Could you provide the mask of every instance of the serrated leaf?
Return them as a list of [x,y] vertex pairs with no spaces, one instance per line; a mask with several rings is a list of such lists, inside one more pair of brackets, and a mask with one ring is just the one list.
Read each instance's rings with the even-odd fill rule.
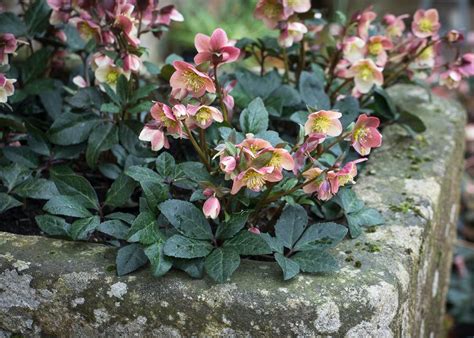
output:
[[17,207],[22,205],[22,203],[11,196],[5,193],[0,193],[0,214],[12,208]]
[[243,229],[248,220],[249,212],[242,212],[240,213],[231,214],[229,220],[220,224],[217,229],[216,234],[216,238],[221,239],[229,239],[231,238]]
[[55,196],[52,198],[44,205],[43,210],[51,214],[57,215],[61,215],[73,217],[88,217],[93,216],[82,203],[83,200],[77,197],[72,195],[68,196],[61,196]]
[[233,274],[240,264],[240,258],[239,254],[232,249],[223,247],[225,248],[217,248],[212,251],[212,253],[207,256],[204,263],[205,269],[208,275],[218,283],[223,283]]
[[122,206],[128,202],[131,196],[135,189],[136,185],[135,181],[134,181],[129,177],[122,173],[114,182],[111,186],[106,195],[105,205],[113,207],[118,207]]
[[176,167],[176,163],[174,158],[171,154],[167,152],[162,152],[157,158],[155,164],[156,162],[156,170],[159,175],[164,179],[168,178],[169,177],[174,178],[175,174]]
[[345,226],[335,223],[331,222],[322,223],[314,224],[308,227],[295,245],[294,248],[295,251],[302,251],[314,249],[316,245],[320,249],[328,248],[333,247],[343,240],[347,233],[347,229]]
[[295,262],[299,264],[301,271],[306,272],[312,273],[325,272],[329,272],[334,271],[338,269],[338,264],[336,260],[333,256],[326,252],[318,250],[312,250],[297,253],[291,257]]
[[300,269],[300,268],[299,264],[291,259],[286,257],[283,255],[279,253],[275,253],[274,255],[275,259],[282,270],[283,272],[284,280],[288,280],[294,277],[299,273]]
[[55,216],[49,215],[40,215],[35,217],[36,222],[41,230],[47,234],[53,236],[62,236],[69,237],[70,224],[66,222],[63,218]]
[[251,102],[248,107],[241,112],[240,117],[240,124],[241,128],[244,133],[251,133],[255,134],[266,131],[268,128],[269,118],[268,113],[261,98],[257,97]]
[[165,256],[163,251],[164,243],[162,242],[157,242],[145,248],[144,252],[150,261],[153,275],[157,277],[163,276],[165,274],[170,270],[172,266],[172,262],[169,258]]
[[144,194],[147,200],[147,202],[150,208],[154,213],[158,213],[158,204],[166,200],[170,197],[169,186],[161,183],[148,181],[144,181],[140,183],[140,184]]
[[283,211],[275,226],[275,233],[277,238],[282,242],[284,246],[290,249],[294,247],[293,246],[303,233],[305,227],[308,221],[306,210],[302,206],[298,205],[287,205]]
[[89,218],[80,219],[75,221],[71,224],[70,233],[72,239],[77,240],[86,240],[91,236],[92,232],[96,230],[100,224],[100,218],[97,216],[87,217]]
[[88,144],[86,152],[86,159],[87,163],[91,168],[95,168],[97,164],[98,159],[101,152],[111,149],[112,146],[118,143],[118,130],[116,126],[112,123],[108,122],[109,123],[98,124],[93,130],[88,139]]
[[229,240],[225,241],[223,246],[234,249],[237,252],[242,255],[256,255],[271,254],[272,250],[261,236],[257,234],[252,233],[246,230],[243,230],[235,236]]
[[49,199],[55,196],[59,195],[59,191],[58,191],[54,182],[47,180],[43,178],[29,178],[14,189],[12,192],[24,198],[43,199]]
[[129,231],[127,240],[130,242],[139,242],[143,244],[148,245],[161,240],[164,240],[164,237],[159,230],[156,222],[156,218],[154,214],[147,212],[142,212],[137,216],[132,225]]
[[123,247],[118,250],[116,259],[117,275],[121,276],[125,275],[134,271],[146,264],[148,260],[146,256],[142,247],[138,244],[134,243]]
[[205,257],[212,251],[213,247],[210,242],[186,237],[181,235],[174,235],[166,240],[164,247],[164,253],[169,256],[180,258],[192,258]]
[[160,204],[159,208],[162,213],[173,226],[181,233],[191,238],[198,239],[207,239],[209,240],[213,238],[212,230],[202,211],[189,202],[178,200],[169,200]]

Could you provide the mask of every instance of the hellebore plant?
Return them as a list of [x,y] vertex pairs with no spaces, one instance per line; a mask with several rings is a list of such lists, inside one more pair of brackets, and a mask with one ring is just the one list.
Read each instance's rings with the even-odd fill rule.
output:
[[357,180],[358,166],[364,165],[373,149],[382,146],[381,127],[398,122],[411,136],[426,129],[419,118],[395,106],[385,88],[403,82],[458,88],[463,79],[474,74],[474,54],[442,53],[443,46],[455,51],[463,36],[456,30],[442,33],[436,9],[418,10],[411,19],[409,15],[379,17],[370,7],[347,18],[339,12],[334,23],[325,21],[309,0],[258,0],[254,16],[280,35],[276,38],[234,40],[218,27],[210,36],[196,33],[194,57],[186,60],[172,53],[160,67],[145,60],[147,49],[142,43],[143,33],[161,37],[173,22],[185,19],[173,6],[159,7],[157,1],[110,1],[106,2],[35,0],[18,16],[4,9],[0,14],[0,154],[0,211],[7,222],[17,222],[21,204],[26,215],[47,235],[65,238],[101,242],[119,247],[116,264],[118,275],[128,274],[149,262],[154,275],[161,276],[173,268],[183,270],[193,277],[200,277],[205,273],[218,282],[225,282],[239,266],[241,257],[276,261],[287,280],[302,272],[316,273],[333,271],[339,266],[329,250],[347,237],[357,238],[365,228],[383,224],[379,211],[367,208],[351,189]]

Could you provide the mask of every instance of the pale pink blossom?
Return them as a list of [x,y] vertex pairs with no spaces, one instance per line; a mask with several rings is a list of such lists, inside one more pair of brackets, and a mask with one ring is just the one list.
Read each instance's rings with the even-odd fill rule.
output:
[[369,56],[374,58],[376,65],[382,67],[387,63],[388,57],[387,51],[391,50],[394,47],[392,43],[389,38],[379,35],[369,37],[369,41],[367,47],[367,51]]
[[459,42],[464,40],[464,35],[460,32],[456,30],[452,29],[454,30],[450,30],[446,35],[446,39],[451,43]]
[[426,10],[420,9],[415,12],[413,19],[412,26],[412,30],[414,35],[419,38],[426,38],[436,35],[441,26],[439,22],[439,15],[437,9],[430,9]]
[[259,235],[261,233],[259,229],[256,227],[251,227],[247,230],[250,232],[254,234]]
[[230,95],[230,92],[233,90],[237,83],[237,79],[232,81],[228,82],[224,87],[222,91],[223,96],[222,99],[227,110],[229,120],[232,120],[234,105],[235,105],[233,96]]
[[236,167],[236,162],[237,164],[235,157],[231,156],[222,156],[220,159],[220,163],[219,163],[221,170],[227,174],[228,174],[234,171]]
[[343,45],[343,58],[351,63],[354,63],[364,58],[366,51],[366,42],[362,39],[356,36],[352,36],[345,39]]
[[169,143],[161,125],[159,125],[156,121],[152,121],[146,124],[140,134],[138,138],[142,141],[151,142],[151,149],[154,151],[158,151],[164,148],[169,149]]
[[369,29],[372,22],[376,19],[377,15],[376,13],[371,10],[371,8],[368,8],[363,11],[357,18],[357,30],[358,36],[365,40],[367,40],[369,35]]
[[76,27],[82,39],[86,41],[92,40],[93,39],[100,43],[102,40],[101,31],[101,27],[90,19],[79,18],[75,18],[75,20],[70,20],[73,21],[76,25]]
[[366,94],[371,90],[374,85],[381,86],[384,80],[382,72],[382,68],[377,67],[377,65],[370,59],[365,59],[358,61],[351,66],[347,73],[347,77],[354,78],[355,88],[361,93]]
[[357,164],[362,162],[367,161],[367,158],[362,158],[352,161],[348,162],[339,170],[335,171],[335,175],[332,175],[330,180],[331,186],[333,191],[338,191],[341,186],[345,186],[349,183],[351,184],[355,184],[354,178],[357,176]]
[[316,193],[318,199],[324,201],[331,199],[336,192],[331,186],[330,182],[336,174],[334,172],[330,172],[326,173],[320,168],[315,167],[309,169],[302,174],[305,179],[306,184],[303,188],[303,191],[308,194]]
[[303,38],[304,34],[308,32],[307,28],[304,24],[297,22],[291,22],[284,25],[284,28],[280,30],[280,34],[278,40],[280,46],[288,48],[292,46],[296,42],[300,42]]
[[426,43],[423,43],[416,52],[417,56],[414,61],[409,65],[410,69],[416,70],[427,69],[431,69],[435,66],[436,56],[437,55],[436,51],[435,46],[431,45],[426,47]]
[[276,170],[272,167],[263,167],[258,169],[251,167],[246,170],[242,172],[233,179],[233,185],[231,190],[231,194],[235,195],[239,192],[241,188],[246,187],[251,190],[257,192],[261,191],[267,182],[276,182],[280,181],[283,177],[280,171]]
[[279,21],[286,20],[288,16],[285,12],[282,0],[259,0],[257,4],[255,9],[254,16],[258,19],[263,20],[267,27],[272,29],[276,27]]
[[358,118],[355,125],[350,137],[351,143],[354,148],[360,155],[365,156],[369,154],[372,148],[376,148],[381,146],[382,142],[382,136],[377,129],[379,127],[380,121],[377,117],[370,117],[365,114],[361,114]]
[[0,34],[0,64],[7,64],[8,62],[8,54],[14,54],[16,50],[17,46],[17,41],[14,35],[9,33],[2,33],[4,34]]
[[10,79],[6,78],[4,74],[0,73],[0,103],[6,103],[8,99],[9,96],[13,95],[15,90],[14,85],[16,81],[16,79]]
[[219,215],[221,208],[221,206],[219,200],[214,196],[210,196],[205,202],[202,209],[204,214],[206,218],[216,219]]
[[191,116],[195,125],[200,128],[205,129],[209,127],[213,122],[213,121],[218,122],[223,122],[223,116],[221,112],[217,108],[210,106],[205,105],[197,106],[189,105],[187,110],[190,117]]
[[123,62],[124,70],[127,71],[135,72],[139,72],[142,66],[142,62],[139,56],[138,56],[134,54],[126,54],[123,59]]
[[166,131],[176,137],[183,137],[183,132],[181,124],[170,107],[167,105],[160,102],[156,102],[151,108],[150,113],[154,120],[161,126],[166,129]]
[[213,93],[216,91],[214,83],[208,75],[198,70],[190,64],[183,61],[175,61],[173,64],[176,70],[170,78],[170,84],[172,88],[172,94],[175,98],[182,99],[189,93],[195,97],[202,97],[206,92]]
[[402,36],[404,31],[405,31],[406,27],[404,20],[405,19],[409,17],[410,16],[406,14],[398,16],[397,16],[390,14],[388,14],[384,16],[383,20],[386,25],[386,33],[389,38],[398,38]]
[[283,2],[284,10],[287,16],[289,16],[294,13],[304,13],[310,10],[311,8],[311,0],[283,0]]
[[466,77],[473,76],[474,76],[474,53],[465,53],[461,58],[460,65],[458,69],[461,74]]
[[305,130],[305,135],[318,134],[322,134],[328,136],[334,137],[340,135],[342,131],[342,125],[340,121],[342,114],[338,112],[321,110],[310,114],[307,121],[304,126]]
[[293,172],[296,176],[300,169],[304,167],[305,162],[310,156],[311,152],[313,152],[317,147],[320,144],[326,139],[326,135],[322,134],[310,134],[307,138],[305,142],[294,152],[293,157],[295,165],[294,166]]
[[440,74],[440,85],[445,86],[450,89],[454,89],[458,88],[461,82],[462,78],[462,74],[458,71],[454,69],[450,69]]
[[83,88],[87,87],[87,83],[85,79],[82,76],[78,75],[72,79],[72,82],[79,88]]
[[206,62],[210,62],[215,65],[234,62],[239,58],[240,53],[240,49],[234,46],[235,42],[229,40],[225,31],[221,28],[217,28],[210,37],[206,35],[199,33],[195,36],[195,46],[198,52],[198,53],[194,58],[195,63],[198,65]]

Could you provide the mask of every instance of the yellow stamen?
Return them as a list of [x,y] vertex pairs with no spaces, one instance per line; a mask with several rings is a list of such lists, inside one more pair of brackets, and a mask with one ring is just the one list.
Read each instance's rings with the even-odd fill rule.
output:
[[359,141],[367,136],[367,129],[362,127],[354,130],[353,135],[354,139],[359,142]]
[[184,76],[187,87],[192,89],[194,91],[199,91],[204,85],[204,79],[202,78],[197,74],[192,71],[186,71],[185,73],[184,71]]
[[381,42],[374,42],[376,43],[371,43],[369,46],[369,53],[373,55],[379,55],[383,50],[383,46]]
[[115,85],[117,82],[120,75],[120,73],[116,70],[111,70],[111,71],[107,73],[106,78],[106,83],[110,85]]
[[205,107],[201,108],[200,108],[196,114],[195,117],[196,120],[199,124],[204,125],[211,119],[212,115],[212,114],[209,108]]
[[424,18],[420,20],[418,24],[418,27],[421,32],[428,33],[432,32],[433,28],[433,24],[428,18]]
[[359,68],[359,76],[362,80],[367,81],[373,79],[373,72],[371,68],[367,65],[364,65]]
[[326,116],[319,116],[314,119],[312,127],[312,132],[317,133],[325,133],[328,129],[331,123],[331,120]]
[[252,190],[259,190],[263,187],[265,183],[265,178],[264,180],[263,174],[250,170],[244,175],[243,180],[248,188]]
[[280,153],[273,152],[273,156],[272,157],[268,163],[267,165],[270,166],[272,166],[276,168],[280,168],[282,161],[282,157]]
[[267,2],[263,8],[264,15],[267,17],[271,18],[278,17],[280,14],[282,10],[282,6],[279,4],[275,2]]

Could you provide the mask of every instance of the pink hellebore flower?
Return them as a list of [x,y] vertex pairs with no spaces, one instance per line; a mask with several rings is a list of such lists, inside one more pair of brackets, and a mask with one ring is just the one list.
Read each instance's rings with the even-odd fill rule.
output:
[[145,125],[138,138],[142,141],[151,142],[151,149],[154,151],[160,151],[163,147],[167,149],[169,148],[169,143],[162,128],[157,121],[151,121]]
[[310,155],[310,153],[316,150],[317,146],[322,143],[325,139],[325,134],[311,134],[301,146],[297,150],[293,155],[294,163],[295,163],[293,172],[296,176],[298,172],[304,165],[306,160]]
[[391,49],[394,47],[391,40],[384,36],[379,35],[375,36],[369,37],[369,41],[367,47],[368,54],[372,57],[374,57],[376,61],[375,61],[378,66],[382,67],[387,63],[388,56],[386,51]]
[[193,120],[198,127],[204,129],[208,128],[212,123],[214,121],[219,122],[223,122],[223,116],[221,112],[217,108],[210,106],[202,105],[198,106],[188,105],[188,114],[193,117]]
[[5,34],[0,34],[0,64],[7,64],[8,62],[8,54],[14,54],[15,51],[17,47],[17,41],[14,35],[9,33],[3,33]]
[[259,229],[256,227],[251,227],[247,230],[250,232],[254,234],[259,235],[261,233]]
[[405,19],[409,17],[409,15],[405,14],[397,17],[397,16],[390,14],[388,14],[384,16],[383,20],[387,27],[386,28],[386,32],[388,37],[391,38],[397,38],[402,36],[404,31],[405,31],[406,27],[404,20]]
[[87,83],[85,79],[82,76],[78,75],[72,79],[72,82],[79,88],[85,88],[87,87]]
[[364,58],[366,50],[366,42],[362,39],[358,37],[352,36],[344,40],[343,47],[343,53],[344,59],[350,62],[350,63],[354,63]]
[[462,76],[457,70],[451,69],[440,74],[440,85],[445,86],[450,89],[454,89],[459,87],[460,84],[462,79]]
[[181,22],[185,20],[182,14],[176,9],[174,5],[169,5],[162,8],[158,11],[157,19],[157,23],[168,26],[171,24],[171,21]]
[[374,85],[382,86],[384,80],[382,72],[382,68],[377,67],[375,63],[370,59],[364,59],[359,61],[358,61],[351,66],[347,73],[347,77],[353,77],[355,82],[355,87],[360,93],[365,94],[369,92]]
[[298,42],[302,40],[305,33],[309,32],[307,28],[304,24],[297,22],[289,22],[281,31],[278,40],[280,46],[288,48],[292,46],[296,42]]
[[331,185],[335,191],[339,191],[339,187],[344,186],[349,183],[355,184],[354,178],[357,176],[357,164],[363,162],[367,160],[367,158],[361,158],[347,163],[338,171],[335,174],[331,179]]
[[325,201],[331,199],[336,192],[331,186],[330,181],[334,178],[335,174],[334,172],[329,172],[323,175],[323,170],[315,167],[309,169],[302,174],[306,179],[305,183],[308,182],[312,182],[307,184],[303,187],[303,191],[308,194],[316,193],[319,200]]
[[258,156],[264,151],[268,149],[272,149],[273,148],[269,142],[258,138],[254,138],[252,134],[247,134],[247,138],[239,144],[236,145],[236,147],[242,149],[243,153],[245,154],[249,161],[256,158]]
[[459,71],[462,75],[467,77],[472,76],[474,75],[474,53],[465,53],[461,58],[461,62],[459,67]]
[[305,130],[305,135],[320,134],[333,137],[342,134],[342,125],[339,119],[342,117],[342,114],[338,112],[321,110],[310,114],[307,121],[304,126]]
[[369,35],[369,29],[372,22],[376,19],[377,15],[376,13],[371,10],[371,8],[369,8],[365,10],[357,17],[358,26],[357,24],[357,32],[359,37],[365,40],[367,40]]
[[221,207],[219,200],[214,196],[212,196],[207,199],[203,205],[203,212],[206,218],[216,219],[219,215]]
[[177,98],[180,99],[184,98],[189,92],[195,97],[202,97],[206,92],[215,93],[216,89],[213,80],[206,74],[201,72],[190,64],[183,61],[175,61],[173,64],[176,70],[170,78],[170,84],[172,88],[172,95]]
[[414,61],[410,64],[410,68],[415,70],[422,69],[431,69],[435,66],[436,56],[436,50],[434,45],[430,46],[426,48],[425,49],[425,44],[422,44],[416,51],[417,54],[419,54]]
[[194,59],[195,63],[198,65],[208,61],[215,65],[233,62],[237,60],[240,54],[240,49],[234,46],[235,42],[229,41],[226,32],[220,28],[216,28],[210,37],[206,35],[199,33],[195,36],[195,46],[198,52]]
[[382,136],[377,129],[380,123],[379,119],[376,117],[370,117],[365,114],[361,114],[358,118],[355,125],[351,135],[351,143],[354,148],[360,155],[365,156],[369,154],[372,148],[376,148],[381,146],[382,142]]
[[221,170],[227,174],[231,173],[236,167],[236,159],[232,156],[222,156],[220,160],[220,166]]
[[450,30],[446,35],[448,42],[453,43],[461,41],[465,40],[464,39],[464,35],[458,31],[456,30]]
[[93,39],[97,41],[97,42],[101,42],[102,40],[101,34],[101,30],[100,26],[95,23],[91,20],[78,18],[76,21],[76,27],[78,31],[80,36],[86,41],[92,40]]
[[286,15],[289,16],[294,13],[304,13],[310,10],[311,8],[311,0],[283,0],[283,4]]
[[254,12],[254,16],[258,19],[263,20],[267,27],[271,29],[275,28],[279,21],[286,20],[288,16],[285,12],[282,0],[259,0],[257,4]]
[[142,62],[139,56],[132,54],[128,54],[123,58],[123,62],[124,70],[126,71],[139,72],[141,68],[142,64]]
[[233,90],[237,83],[237,80],[233,80],[225,85],[223,89],[223,97],[222,99],[225,105],[228,112],[229,121],[230,120],[231,120],[233,115],[233,111],[235,103],[234,102],[234,98],[229,93]]
[[414,15],[412,26],[412,30],[414,35],[419,38],[427,38],[432,36],[436,34],[440,28],[439,17],[438,11],[435,9],[430,9],[426,10],[420,9]]
[[181,125],[179,121],[176,117],[171,108],[167,105],[160,102],[156,102],[151,108],[150,113],[153,118],[158,124],[166,129],[168,133],[182,138],[183,133]]
[[96,80],[100,83],[105,83],[109,85],[115,92],[116,86],[120,75],[124,75],[127,79],[130,77],[130,73],[112,63],[103,64],[96,68],[95,73]]
[[14,94],[15,89],[13,84],[16,82],[16,79],[9,79],[5,77],[5,75],[0,73],[0,103],[6,103],[8,97]]
[[286,150],[282,148],[274,148],[270,150],[268,150],[272,153],[272,157],[269,162],[264,165],[269,166],[271,166],[280,171],[283,169],[290,171],[292,171],[293,170],[295,165],[294,160],[290,153]]
[[242,172],[234,178],[232,188],[230,193],[234,195],[238,193],[242,187],[246,186],[250,190],[257,192],[261,191],[267,182],[276,182],[280,181],[283,177],[281,172],[277,170],[274,170],[274,167],[263,167],[258,169],[251,167],[246,170]]

